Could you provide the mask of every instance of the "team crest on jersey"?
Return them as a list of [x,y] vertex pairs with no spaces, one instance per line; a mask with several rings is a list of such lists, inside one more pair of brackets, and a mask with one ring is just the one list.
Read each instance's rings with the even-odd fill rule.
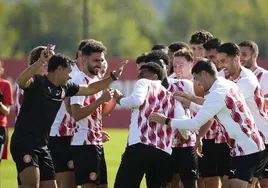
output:
[[24,164],[25,163],[30,163],[32,159],[31,155],[27,154],[23,157]]
[[97,174],[95,172],[91,172],[89,175],[89,177],[91,181],[95,181],[97,178]]
[[74,169],[74,165],[73,160],[71,160],[67,162],[67,167],[70,169]]
[[61,97],[63,100],[65,98],[65,94],[66,96],[65,90],[62,90]]

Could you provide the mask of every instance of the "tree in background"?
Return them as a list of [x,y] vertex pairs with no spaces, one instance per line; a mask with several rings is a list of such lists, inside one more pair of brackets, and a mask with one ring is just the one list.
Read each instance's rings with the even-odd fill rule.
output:
[[175,41],[180,40],[188,42],[191,34],[196,30],[204,29],[210,31],[214,36],[226,41],[240,42],[247,39],[255,41],[259,44],[260,50],[260,56],[263,58],[268,56],[268,41],[267,34],[268,24],[267,20],[268,16],[268,1],[264,0],[217,0],[219,1],[211,0],[202,0],[198,1],[194,0],[172,0],[166,17],[166,24],[167,30],[164,31],[168,41]]
[[[29,51],[35,46],[40,45],[45,45],[49,43],[57,44],[56,51],[61,51],[73,56],[76,50],[78,42],[83,38],[83,1],[71,0],[38,0],[34,1],[26,0],[21,0],[5,4],[8,8],[8,17],[4,17],[5,27],[7,31],[15,31],[13,39],[14,40],[9,53],[2,53],[2,48],[0,45],[0,56],[26,56]],[[108,48],[108,52],[109,56],[118,57],[134,57],[141,53],[150,49],[152,45],[152,41],[156,41],[159,39],[157,30],[159,29],[157,14],[154,13],[153,6],[142,0],[129,1],[121,0],[87,0],[88,16],[89,25],[88,34],[88,38],[93,38],[102,41]]]
[[[150,50],[153,45],[161,43],[168,44],[177,40],[188,42],[191,34],[197,30],[204,29],[209,31],[222,40],[227,41],[239,42],[245,40],[253,40],[257,42],[260,48],[260,56],[263,58],[268,57],[268,39],[267,35],[268,25],[268,0],[198,0],[165,0],[167,6],[163,6],[163,1],[147,0],[132,0],[134,1],[122,0],[32,0],[0,0],[0,57],[14,56],[25,57],[32,48],[37,45],[45,45],[48,43],[53,43],[57,45],[56,51],[66,53],[74,57],[78,42],[83,38],[83,19],[89,24],[84,33],[89,38],[100,40],[108,47],[108,55],[114,57],[135,57],[140,54]],[[83,3],[87,4],[87,14],[83,16]]]

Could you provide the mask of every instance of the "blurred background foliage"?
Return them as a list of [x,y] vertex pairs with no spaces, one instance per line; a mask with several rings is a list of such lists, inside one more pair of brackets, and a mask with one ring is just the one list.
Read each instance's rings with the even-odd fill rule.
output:
[[175,41],[183,41],[188,42],[191,34],[197,30],[204,29],[210,31],[214,36],[219,38],[226,42],[231,41],[238,43],[243,40],[253,40],[259,44],[261,58],[268,58],[268,39],[267,35],[268,27],[268,0],[262,0],[164,0],[0,0],[0,57],[26,57],[31,49],[38,45],[45,45],[50,42],[57,45],[57,51],[66,53],[74,57],[77,46],[80,40],[86,38],[93,38],[102,41],[108,49],[108,56],[113,57],[130,57],[134,58],[142,52],[149,51],[154,44],[169,44]]

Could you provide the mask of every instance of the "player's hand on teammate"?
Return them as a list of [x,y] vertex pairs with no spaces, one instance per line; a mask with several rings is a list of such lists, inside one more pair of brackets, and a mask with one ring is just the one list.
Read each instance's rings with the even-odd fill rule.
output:
[[165,122],[167,118],[163,113],[158,112],[154,112],[149,115],[149,120],[150,122],[154,122],[158,123],[162,125],[165,125]]
[[190,94],[188,94],[182,91],[179,91],[174,93],[175,96],[179,96],[184,98],[190,101],[193,101],[193,98],[194,96]]
[[195,143],[195,144],[194,148],[196,153],[197,153],[198,156],[202,158],[203,156],[202,152],[202,148],[203,144],[201,139],[197,139]]
[[189,109],[191,102],[191,101],[179,95],[174,94],[173,96],[177,101],[181,102],[181,103],[185,109]]
[[104,142],[104,143],[110,140],[111,136],[106,132],[105,131],[101,131],[102,137],[102,142]]
[[106,91],[105,89],[101,97],[103,103],[110,101],[113,97],[114,95],[114,90],[110,89],[107,89]]
[[122,61],[119,66],[115,71],[115,74],[114,74],[117,78],[121,76],[122,73],[125,66],[126,65],[128,64],[128,60],[124,60],[126,61]]

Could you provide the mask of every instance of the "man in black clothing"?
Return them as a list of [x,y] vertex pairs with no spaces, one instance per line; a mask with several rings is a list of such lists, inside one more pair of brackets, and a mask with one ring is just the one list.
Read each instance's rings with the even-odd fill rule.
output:
[[[17,82],[20,88],[24,89],[24,99],[15,125],[15,129],[11,141],[11,153],[14,161],[15,161],[18,173],[23,188],[38,188],[39,186],[44,187],[56,188],[55,173],[50,153],[47,148],[48,139],[51,126],[59,109],[61,104],[65,97],[77,95],[90,95],[98,92],[108,87],[111,82],[120,76],[127,61],[122,62],[117,70],[112,72],[109,77],[100,81],[87,86],[77,85],[68,81],[70,78],[71,67],[72,61],[68,58],[60,54],[55,55],[51,57],[52,52],[50,45],[46,50],[42,51],[40,59],[35,63],[29,67],[17,78]],[[45,66],[48,62],[48,76],[35,75],[35,73],[41,66]],[[113,97],[113,91],[110,91],[110,97]]]

